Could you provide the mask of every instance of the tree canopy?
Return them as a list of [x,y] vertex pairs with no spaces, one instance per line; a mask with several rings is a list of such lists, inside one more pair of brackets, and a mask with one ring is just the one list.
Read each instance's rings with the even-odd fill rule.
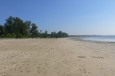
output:
[[0,37],[3,38],[40,38],[38,37],[43,38],[57,38],[68,37],[68,34],[64,32],[61,31],[57,32],[51,32],[49,35],[47,30],[44,32],[40,31],[42,30],[39,31],[37,25],[36,24],[31,22],[32,21],[24,21],[18,17],[15,17],[9,16],[9,18],[7,18],[5,23],[3,24],[5,25],[0,25]]

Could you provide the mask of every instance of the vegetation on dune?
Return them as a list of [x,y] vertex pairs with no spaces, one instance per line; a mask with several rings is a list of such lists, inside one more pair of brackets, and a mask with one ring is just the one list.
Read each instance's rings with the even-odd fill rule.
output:
[[52,33],[48,34],[47,30],[44,32],[39,31],[37,25],[36,24],[31,22],[32,21],[24,21],[21,19],[17,17],[15,17],[9,16],[11,17],[7,18],[5,23],[3,24],[5,25],[0,25],[0,37],[3,38],[57,38],[68,37],[68,34],[64,32],[61,31],[57,32],[50,32]]

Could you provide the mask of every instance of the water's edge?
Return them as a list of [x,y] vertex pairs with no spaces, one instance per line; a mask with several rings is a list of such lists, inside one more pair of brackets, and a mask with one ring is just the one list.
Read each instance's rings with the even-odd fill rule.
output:
[[96,37],[91,36],[93,37],[68,37],[73,40],[84,41],[93,42],[106,43],[115,43],[115,36],[111,38],[110,36],[108,39],[108,35],[106,38],[106,36]]

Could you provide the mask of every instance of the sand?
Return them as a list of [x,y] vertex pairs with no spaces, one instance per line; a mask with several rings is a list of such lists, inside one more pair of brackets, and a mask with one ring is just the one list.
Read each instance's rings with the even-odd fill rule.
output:
[[115,76],[115,43],[105,43],[81,41],[76,40],[76,41],[67,38],[63,38],[61,39],[14,39],[0,40],[0,76]]

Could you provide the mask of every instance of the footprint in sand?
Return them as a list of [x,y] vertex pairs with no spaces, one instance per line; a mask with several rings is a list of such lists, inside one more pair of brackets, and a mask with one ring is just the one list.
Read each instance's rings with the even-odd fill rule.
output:
[[24,72],[22,70],[19,72]]
[[32,71],[28,70],[25,72],[29,73]]
[[104,59],[104,57],[100,56],[92,56],[93,58],[100,59]]
[[79,71],[83,73],[87,73],[86,69],[84,68],[80,68]]
[[78,56],[78,58],[86,58],[86,56]]
[[3,68],[6,69],[6,67]]
[[37,72],[40,73],[40,67],[37,67]]
[[0,75],[1,76],[10,76],[8,73],[4,72],[4,73]]
[[19,67],[20,69],[22,68],[20,67]]

